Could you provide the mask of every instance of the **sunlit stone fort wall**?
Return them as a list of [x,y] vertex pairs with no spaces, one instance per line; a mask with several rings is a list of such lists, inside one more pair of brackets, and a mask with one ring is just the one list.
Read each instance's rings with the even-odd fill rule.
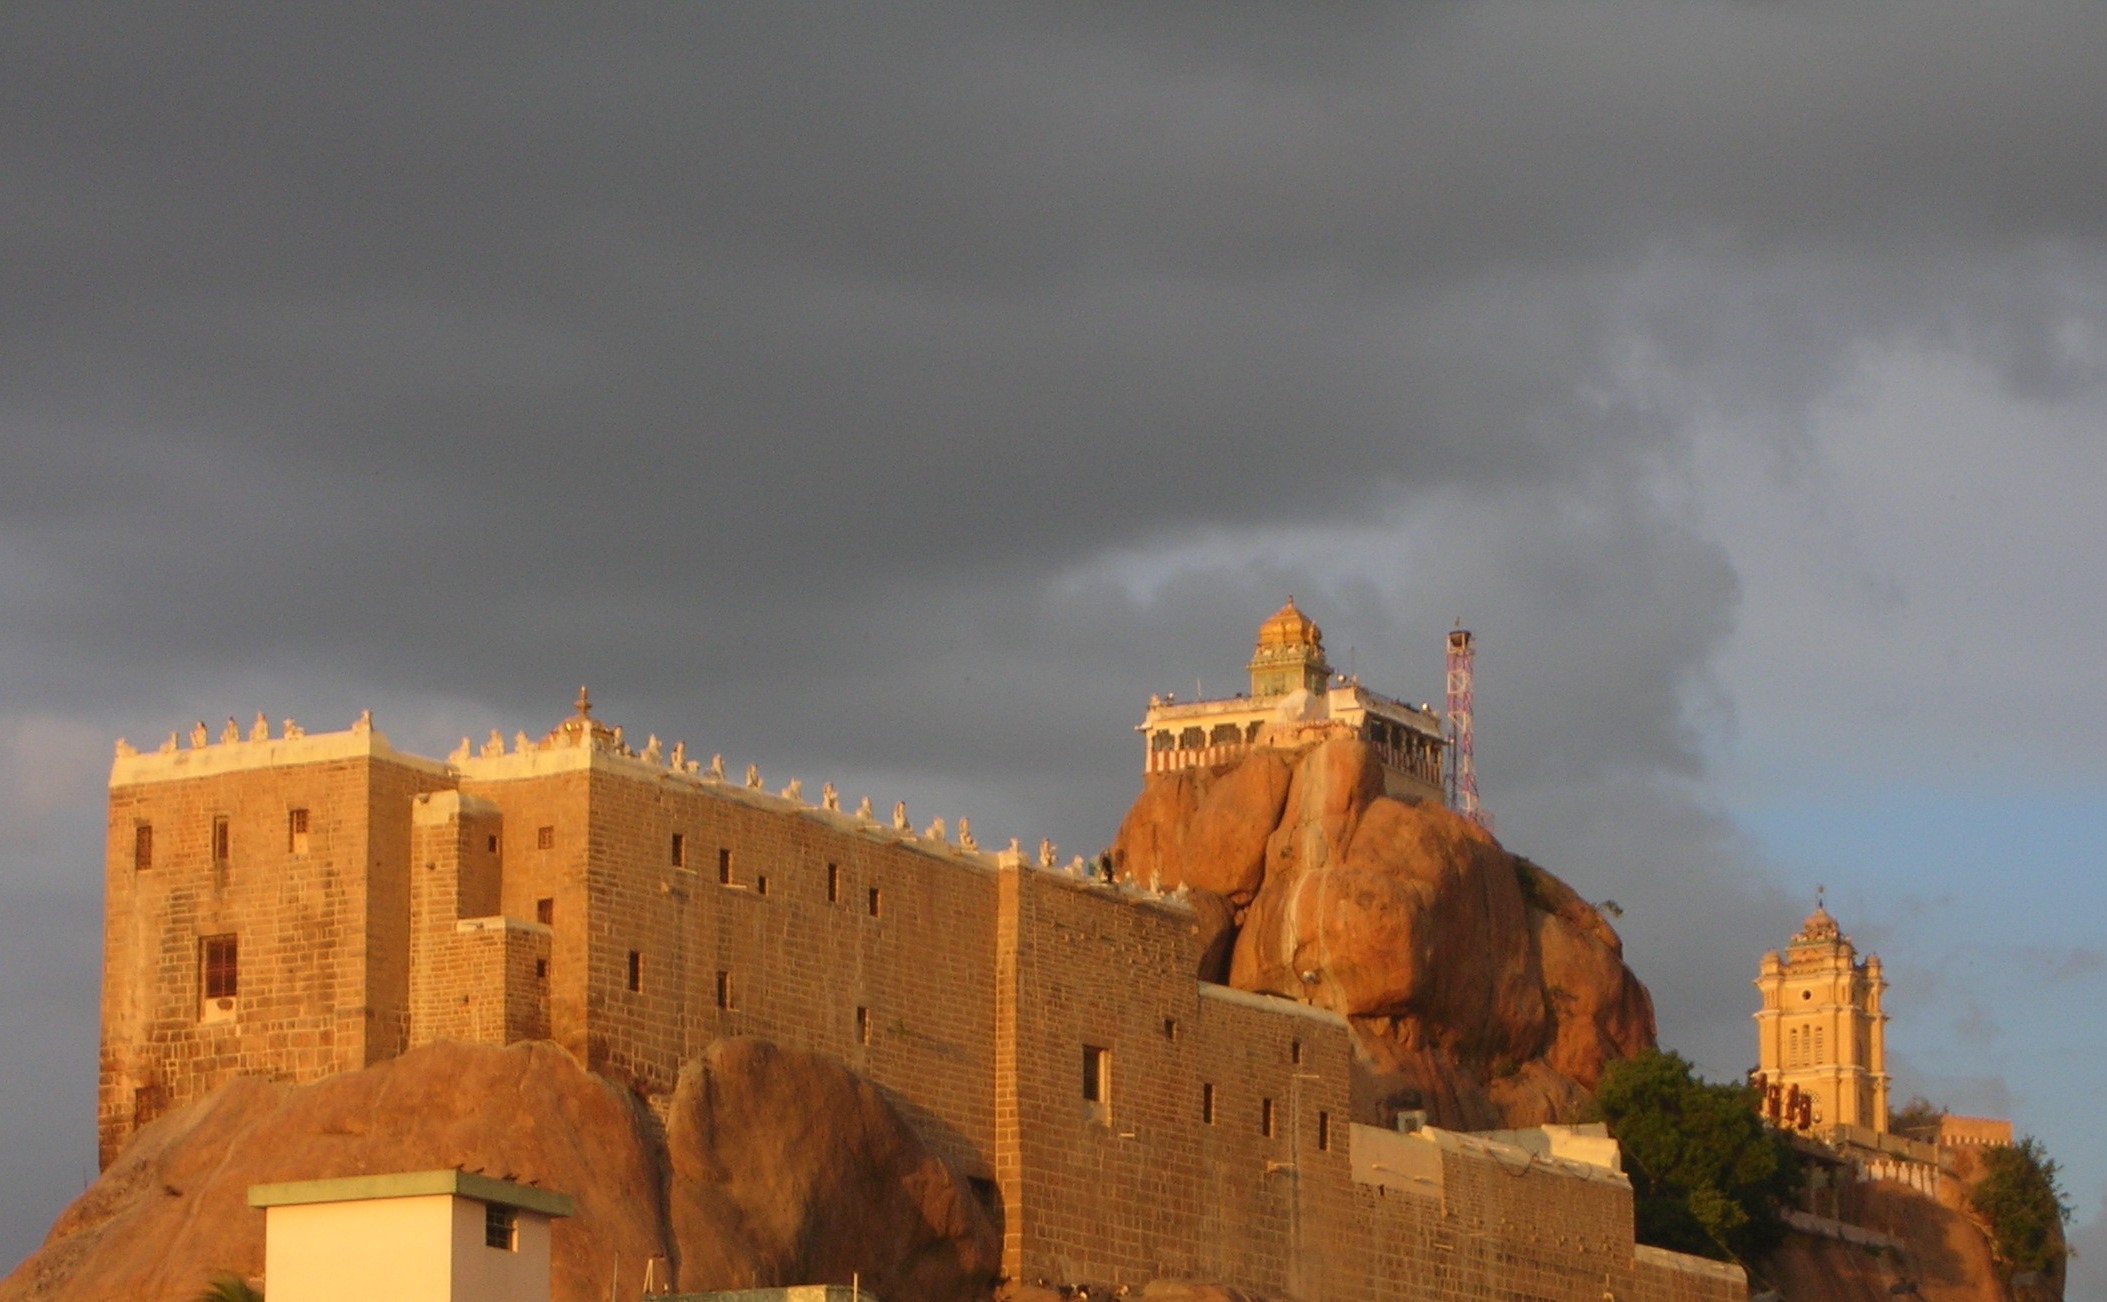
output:
[[1484,1138],[1371,1130],[1351,1123],[1349,1031],[1332,1013],[1198,982],[1194,914],[1181,898],[1099,880],[1077,859],[977,847],[967,826],[909,825],[904,811],[843,810],[830,787],[816,795],[624,740],[582,707],[545,737],[462,748],[444,762],[398,753],[370,723],[320,737],[258,723],[139,754],[122,745],[111,778],[99,1131],[105,1165],[144,1123],[240,1074],[303,1082],[380,1061],[429,1040],[554,1039],[589,1067],[663,1105],[681,1062],[721,1035],[754,1035],[834,1056],[875,1082],[975,1189],[1003,1229],[1005,1270],[1017,1279],[1138,1285],[1157,1276],[1219,1279],[1282,1298],[1742,1299],[1740,1272],[1633,1246],[1629,1184],[1615,1171]]

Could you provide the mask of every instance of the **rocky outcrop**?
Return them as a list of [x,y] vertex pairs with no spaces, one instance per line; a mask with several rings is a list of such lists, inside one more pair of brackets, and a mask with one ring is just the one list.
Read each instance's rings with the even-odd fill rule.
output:
[[246,1189],[257,1183],[451,1167],[472,1169],[570,1193],[577,1212],[553,1228],[552,1297],[577,1302],[605,1298],[617,1270],[628,1292],[656,1256],[690,1289],[849,1280],[852,1271],[883,1298],[950,1301],[987,1296],[999,1262],[999,1240],[968,1192],[872,1087],[834,1061],[749,1040],[720,1041],[684,1070],[665,1130],[629,1093],[581,1069],[568,1054],[546,1042],[495,1048],[440,1042],[375,1067],[299,1086],[242,1079],[151,1124],[54,1226],[43,1246],[0,1283],[0,1302],[192,1299],[216,1270],[256,1277],[263,1267],[264,1213],[246,1207]]
[[1893,1237],[1895,1246],[1873,1249],[1810,1233],[1794,1232],[1760,1265],[1761,1285],[1797,1302],[1887,1302],[1901,1296],[1931,1302],[2045,1302],[2062,1296],[2060,1279],[2008,1288],[1983,1231],[1948,1199],[1933,1200],[1899,1184],[1877,1181],[1857,1186],[1855,1222]]
[[1502,849],[1487,832],[1436,804],[1388,797],[1374,751],[1362,742],[1335,738],[1297,751],[1261,749],[1231,767],[1152,775],[1123,823],[1111,854],[1117,874],[1191,890],[1216,958],[1203,960],[1201,977],[1329,1008],[1349,1018],[1357,1044],[1356,1113],[1362,1120],[1384,1125],[1399,1108],[1425,1108],[1437,1124],[1468,1129],[1534,1125],[1571,1116],[1608,1062],[1654,1045],[1651,997],[1622,962],[1621,942],[1600,913],[1554,876]]
[[986,1214],[944,1162],[926,1148],[873,1086],[829,1058],[780,1049],[765,1040],[735,1039],[717,1042],[681,1071],[665,1130],[671,1165],[669,1206],[672,1235],[680,1250],[678,1281],[684,1291],[722,1290],[752,1280],[764,1285],[859,1280],[863,1287],[882,1299],[960,1299],[985,1296],[1000,1268],[1000,1243]]

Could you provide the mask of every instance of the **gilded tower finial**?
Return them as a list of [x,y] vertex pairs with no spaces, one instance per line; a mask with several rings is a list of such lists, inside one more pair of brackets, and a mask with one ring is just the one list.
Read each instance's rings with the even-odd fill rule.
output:
[[588,689],[585,685],[581,685],[577,698],[574,705],[580,717],[590,717],[591,705]]

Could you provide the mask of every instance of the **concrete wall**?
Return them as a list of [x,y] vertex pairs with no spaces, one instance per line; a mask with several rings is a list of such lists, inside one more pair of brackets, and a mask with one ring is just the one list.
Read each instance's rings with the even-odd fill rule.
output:
[[547,1302],[550,1295],[550,1222],[547,1216],[523,1209],[515,1213],[516,1235],[511,1249],[490,1247],[486,1240],[486,1203],[445,1193],[427,1195],[270,1207],[266,1214],[265,1282],[271,1302],[366,1302],[377,1297],[396,1302]]

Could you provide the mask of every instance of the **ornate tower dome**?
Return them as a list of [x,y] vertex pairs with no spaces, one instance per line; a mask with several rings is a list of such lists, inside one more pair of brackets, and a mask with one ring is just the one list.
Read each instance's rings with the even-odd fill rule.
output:
[[1299,689],[1314,692],[1324,692],[1332,675],[1322,645],[1322,630],[1298,608],[1291,596],[1284,606],[1259,626],[1253,658],[1248,665],[1251,676],[1251,692],[1254,697],[1280,696]]
[[[1881,1002],[1886,985],[1877,956],[1860,960],[1850,939],[1820,901],[1783,951],[1764,954],[1756,982],[1763,1001],[1757,1014],[1759,1068],[1773,1118],[1825,1132],[1839,1126],[1858,1126],[1879,1134],[1886,1130],[1889,1078],[1885,1069],[1885,1014]],[[1808,1100],[1798,1120],[1789,1115],[1793,1098]]]

